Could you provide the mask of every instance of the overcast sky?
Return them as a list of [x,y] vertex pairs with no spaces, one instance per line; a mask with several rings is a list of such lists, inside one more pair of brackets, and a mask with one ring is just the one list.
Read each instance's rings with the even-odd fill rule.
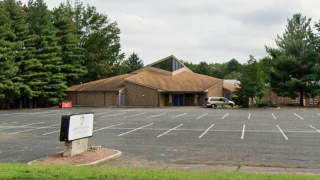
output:
[[[258,59],[267,55],[265,51],[265,45],[275,47],[275,39],[278,34],[282,34],[285,29],[287,22],[287,18],[291,18],[294,13],[301,13],[306,16],[312,18],[313,22],[320,20],[320,15],[319,10],[320,4],[320,0],[227,0],[223,1],[219,0],[128,0],[83,0],[84,4],[89,4],[97,7],[98,12],[107,14],[111,21],[116,21],[121,31],[121,42],[122,50],[128,57],[132,52],[136,52],[144,61],[146,65],[170,55],[174,55],[178,58],[189,62],[198,63],[203,60],[209,63],[219,63],[226,62],[233,58],[244,64],[248,59],[250,54],[254,55]],[[44,0],[50,9],[57,6],[65,0]],[[25,3],[29,0],[21,0]]]

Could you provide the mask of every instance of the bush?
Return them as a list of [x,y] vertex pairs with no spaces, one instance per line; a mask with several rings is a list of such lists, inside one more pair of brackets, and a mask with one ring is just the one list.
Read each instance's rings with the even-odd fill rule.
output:
[[280,107],[276,104],[272,104],[271,107],[276,108]]
[[244,104],[243,103],[242,108],[248,108],[249,106],[249,104]]
[[261,103],[257,104],[257,108],[258,107],[260,108],[265,107],[269,105],[266,103]]
[[236,105],[243,106],[244,104],[247,108],[248,107],[249,101],[250,100],[246,97],[237,97],[233,98]]

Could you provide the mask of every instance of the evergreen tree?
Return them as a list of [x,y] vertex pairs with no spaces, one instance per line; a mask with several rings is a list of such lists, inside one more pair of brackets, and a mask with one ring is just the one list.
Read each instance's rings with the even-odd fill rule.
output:
[[288,19],[288,24],[286,29],[282,36],[278,36],[276,40],[277,49],[268,47],[265,48],[272,58],[273,66],[271,76],[271,86],[273,91],[282,96],[296,98],[300,93],[300,105],[303,106],[303,98],[316,95],[319,93],[320,85],[315,82],[319,82],[319,75],[316,70],[319,65],[319,54],[317,51],[317,38],[310,27],[311,19],[308,19],[300,14],[296,14],[290,19]]
[[51,104],[55,104],[59,101],[63,99],[65,95],[64,91],[67,87],[66,85],[65,78],[61,72],[61,67],[63,64],[62,58],[59,55],[61,49],[58,45],[59,39],[56,35],[58,31],[53,25],[52,13],[48,9],[45,3],[41,0],[35,0],[37,1],[30,0],[28,4],[28,8],[25,8],[25,10],[28,14],[28,21],[30,32],[30,36],[34,37],[35,41],[34,42],[35,49],[30,49],[30,52],[33,52],[32,55],[37,55],[33,58],[38,60],[37,69],[34,69],[34,72],[38,72],[38,75],[36,79],[35,86],[39,92],[39,98],[43,99],[47,102]]
[[243,71],[243,75],[239,78],[240,84],[240,88],[239,92],[242,92],[245,96],[253,98],[252,99],[252,105],[253,103],[253,99],[257,96],[261,98],[262,97],[267,93],[267,87],[265,83],[264,74],[260,68],[256,59],[254,59],[254,56],[250,55],[250,60],[248,60],[248,64],[244,67]]
[[1,32],[0,38],[1,43],[0,47],[5,49],[4,51],[2,48],[2,60],[7,68],[11,67],[15,69],[9,70],[11,75],[17,75],[10,80],[10,78],[7,80],[12,82],[13,87],[9,88],[7,92],[5,93],[7,98],[17,98],[24,97],[31,98],[34,94],[27,83],[27,81],[24,77],[25,71],[25,65],[29,63],[27,61],[25,58],[25,53],[27,53],[25,46],[30,41],[30,37],[28,35],[28,27],[25,21],[26,15],[23,10],[21,2],[17,2],[14,0],[5,0],[0,2],[1,10],[1,16],[0,20]]
[[10,28],[10,22],[9,13],[6,11],[4,2],[0,2],[0,98],[3,99],[8,99],[8,93],[14,89],[14,84],[12,80],[15,76],[17,72],[17,68],[14,61],[14,57],[9,55],[8,53],[10,53],[14,43],[11,42],[12,37],[14,37],[14,33]]
[[233,58],[233,59],[230,60],[227,64],[228,73],[237,72],[241,72],[242,65],[237,60]]
[[80,45],[85,49],[84,58],[84,64],[88,71],[88,73],[82,78],[82,82],[86,82],[113,76],[118,74],[117,70],[118,70],[117,66],[122,62],[124,58],[124,54],[120,53],[121,49],[120,40],[119,33],[120,35],[120,30],[117,26],[116,22],[111,23],[106,14],[102,14],[97,12],[95,7],[87,5],[85,8],[81,2],[77,1],[73,4],[69,1],[60,5],[60,9],[63,14],[67,14],[67,16],[72,18],[72,20],[76,26],[76,34],[80,36]]
[[87,73],[86,67],[82,64],[84,64],[84,50],[80,43],[80,35],[77,35],[77,29],[76,24],[72,21],[72,17],[69,17],[65,10],[67,8],[62,5],[61,4],[59,8],[55,8],[53,12],[54,20],[54,26],[57,28],[58,32],[56,35],[59,39],[58,45],[62,48],[58,56],[62,57],[63,63],[61,71],[66,78],[69,86],[80,83],[80,78]]
[[133,52],[129,57],[128,59],[124,60],[122,64],[121,64],[123,71],[122,69],[123,74],[128,73],[130,73],[143,67],[144,66],[143,62],[144,61],[137,56],[139,55]]

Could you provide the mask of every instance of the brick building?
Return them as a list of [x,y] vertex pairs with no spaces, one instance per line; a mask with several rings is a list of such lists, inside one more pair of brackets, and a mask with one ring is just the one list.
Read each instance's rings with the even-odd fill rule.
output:
[[89,106],[148,106],[152,107],[173,106],[187,106],[204,105],[205,98],[211,96],[224,97],[231,98],[234,90],[235,89],[233,84],[225,83],[220,79],[199,74],[193,72],[188,68],[174,56],[172,55],[142,68],[129,74],[122,75],[73,86],[68,89],[66,100],[72,100],[74,105]]
[[[272,92],[267,96],[268,100],[269,98],[273,104],[276,104],[280,106],[286,106],[290,104],[295,104],[299,105],[300,103],[300,96],[294,99],[287,97],[278,96],[276,93]],[[317,96],[313,98],[304,98],[303,101],[304,106],[309,107],[319,106],[320,99],[320,95]]]

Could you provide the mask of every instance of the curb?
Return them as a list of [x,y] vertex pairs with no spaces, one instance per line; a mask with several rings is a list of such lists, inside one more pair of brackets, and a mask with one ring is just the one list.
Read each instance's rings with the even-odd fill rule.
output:
[[[78,166],[98,166],[108,161],[110,161],[118,158],[122,156],[122,152],[117,150],[113,150],[117,152],[117,153],[102,159],[89,163],[85,164],[75,165]],[[34,160],[27,163],[27,165],[32,165],[32,164],[40,159],[42,158],[40,158],[35,160]],[[59,153],[63,152],[62,150],[61,152],[57,152]]]
[[117,151],[117,153],[102,159],[89,163],[80,165],[75,165],[78,166],[98,166],[108,161],[110,161],[118,158],[122,156],[122,152],[117,150],[113,150],[116,151]]

